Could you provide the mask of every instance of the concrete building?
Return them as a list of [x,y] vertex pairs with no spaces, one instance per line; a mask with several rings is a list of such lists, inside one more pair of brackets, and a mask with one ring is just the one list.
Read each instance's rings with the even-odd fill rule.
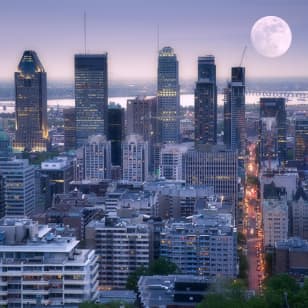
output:
[[59,156],[52,159],[47,160],[41,163],[41,174],[47,176],[48,178],[49,187],[51,195],[56,194],[65,193],[69,192],[69,185],[73,178],[73,165],[71,159],[65,156]]
[[197,212],[196,206],[198,201],[202,199],[206,199],[214,195],[214,191],[213,187],[197,186],[187,186],[181,187],[174,185],[165,187],[158,193],[157,204],[155,212],[155,216],[161,217],[165,219],[173,218],[177,219],[182,218],[193,215]]
[[78,241],[72,237],[62,237],[50,232],[51,229],[46,225],[41,225],[28,219],[11,219],[5,218],[0,221],[0,280],[1,286],[0,301],[0,305],[11,307],[38,307],[42,306],[53,307],[62,307],[77,308],[80,303],[86,301],[95,301],[98,296],[98,265],[94,250],[82,249],[77,249]]
[[30,165],[28,160],[24,159],[17,159],[13,157],[5,160],[0,160],[0,171],[4,179],[4,195],[5,211],[5,215],[12,216],[19,216],[24,217],[33,214],[35,206],[35,174],[34,167]]
[[148,177],[148,171],[149,167],[148,158],[148,142],[143,140],[142,136],[138,135],[130,135],[126,137],[126,140],[122,144],[122,158],[123,180],[130,182],[144,182]]
[[298,172],[296,168],[279,168],[275,170],[261,170],[260,179],[261,195],[261,199],[264,194],[263,192],[264,190],[264,185],[267,184],[274,183],[276,187],[280,187],[285,188],[287,195],[287,199],[288,201],[292,201],[297,189],[298,185],[299,177]]
[[293,202],[290,202],[290,206],[291,218],[290,216],[291,224],[291,232],[290,232],[293,237],[298,237],[303,239],[308,240],[308,197],[306,193],[302,187],[299,187],[296,192],[293,198]]
[[159,175],[159,176],[168,180],[173,180],[177,181],[183,179],[182,168],[182,160],[183,154],[187,152],[194,145],[191,143],[184,143],[180,144],[167,144],[162,147],[160,151]]
[[138,282],[138,288],[139,300],[142,306],[143,307],[178,308],[194,308],[198,303],[202,301],[207,292],[214,281],[207,278],[193,275],[169,275],[165,276],[161,275],[156,275],[152,276],[141,276]]
[[107,140],[105,136],[101,135],[94,135],[89,137],[87,143],[84,144],[83,149],[83,161],[84,179],[91,181],[102,180],[111,178],[111,142]]
[[260,141],[260,159],[263,166],[269,169],[275,169],[276,165],[280,165],[282,163],[286,160],[287,143],[286,142],[286,127],[287,123],[286,121],[285,98],[260,98],[260,133],[259,137]]
[[281,197],[280,199],[267,199],[263,200],[261,205],[262,207],[262,216],[264,236],[264,247],[274,247],[275,243],[279,241],[285,241],[288,237],[289,226],[288,213],[288,208],[287,201],[285,197]]
[[238,181],[238,158],[236,152],[229,150],[227,150],[223,147],[214,146],[216,147],[199,147],[195,150],[189,151],[183,155],[183,180],[185,180],[187,184],[194,185],[205,185],[209,187],[214,187],[214,194],[220,197],[223,196],[227,199],[231,199],[235,205],[237,201]]
[[304,279],[308,273],[308,241],[295,237],[293,237],[276,243],[274,252],[274,266],[273,271],[278,274],[281,273],[287,273],[293,275],[298,278],[300,277]]
[[183,221],[177,222],[172,220],[167,223],[161,234],[161,247],[160,245],[161,256],[176,264],[180,270],[182,274],[198,275],[211,278],[222,276],[234,279],[237,275],[237,232],[235,227],[234,229],[233,219],[231,214],[215,212],[211,211],[206,213],[193,216]]
[[135,223],[131,221],[121,219],[112,213],[108,213],[110,214],[100,221],[91,221],[86,227],[86,238],[87,244],[91,247],[95,248],[97,256],[99,256],[99,279],[101,288],[108,288],[121,289],[125,288],[126,282],[129,274],[135,271],[139,266],[148,266],[149,260],[150,238],[148,225],[141,223]]
[[13,144],[14,149],[18,151],[23,151],[25,150],[35,152],[47,151],[48,135],[47,110],[47,75],[35,51],[27,50],[24,53],[18,66],[18,70],[15,74],[16,112],[16,133],[15,140]]

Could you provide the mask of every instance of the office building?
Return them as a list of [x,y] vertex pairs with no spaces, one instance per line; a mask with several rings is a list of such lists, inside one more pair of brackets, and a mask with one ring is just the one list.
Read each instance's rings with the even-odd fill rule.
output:
[[302,187],[299,187],[296,192],[293,198],[293,200],[290,204],[291,220],[291,230],[290,234],[294,237],[298,237],[303,239],[308,240],[308,198],[307,194]]
[[0,256],[1,260],[0,267],[0,280],[1,284],[0,305],[10,307],[78,307],[79,304],[85,301],[95,301],[98,296],[98,271],[97,258],[94,250],[82,249],[76,249],[79,242],[73,237],[65,237],[52,233],[50,228],[46,225],[41,225],[28,219],[13,219],[5,218],[0,221]]
[[295,120],[295,159],[300,162],[305,162],[306,158],[308,154],[308,117],[305,115],[298,115]]
[[262,214],[264,237],[264,247],[274,247],[275,243],[277,242],[286,240],[288,237],[289,226],[288,215],[288,208],[287,201],[285,196],[281,196],[280,198],[274,199],[264,199],[261,204],[262,208]]
[[260,98],[260,155],[261,165],[270,169],[274,169],[286,160],[286,121],[285,98]]
[[157,138],[159,143],[179,143],[180,103],[180,93],[178,63],[176,55],[171,47],[164,47],[159,51],[158,62],[157,94],[157,105],[158,127]]
[[128,276],[138,268],[142,266],[147,267],[149,263],[149,249],[150,245],[149,240],[149,230],[146,224],[130,222],[129,220],[123,220],[109,212],[109,215],[104,218],[100,221],[91,221],[86,227],[86,240],[87,244],[94,248],[99,258],[99,276],[100,286],[103,288],[108,288],[121,289],[125,288],[126,283]]
[[275,246],[274,254],[273,267],[273,271],[275,274],[286,273],[292,275],[296,278],[302,278],[306,277],[308,273],[308,241],[304,240],[297,237],[293,237],[283,241],[277,242]]
[[176,264],[182,274],[197,275],[208,277],[210,278],[222,276],[229,278],[235,278],[237,275],[237,232],[232,223],[233,219],[231,214],[227,214],[213,213],[209,214],[191,216],[185,220],[177,222],[168,222],[165,226],[161,234],[161,244],[160,248],[161,256]]
[[64,127],[64,145],[65,151],[68,151],[76,148],[76,117],[75,108],[65,108],[67,109],[63,109]]
[[160,151],[159,175],[159,176],[169,180],[183,180],[182,169],[182,160],[183,154],[187,152],[188,150],[192,148],[192,143],[183,143],[179,144],[167,144],[162,147]]
[[195,142],[203,144],[216,144],[217,140],[217,98],[216,75],[216,69],[215,60],[214,56],[207,56],[203,57],[198,57],[198,81],[196,82],[195,93]]
[[35,51],[27,50],[24,53],[18,66],[18,70],[15,74],[15,83],[16,103],[15,107],[16,113],[16,131],[15,140],[13,145],[15,150],[20,151],[25,151],[39,152],[47,150],[48,134],[47,111],[47,80],[46,73]]
[[236,152],[228,150],[223,147],[214,146],[210,147],[204,146],[183,154],[183,180],[185,180],[187,184],[194,185],[205,185],[210,187],[214,187],[214,192],[217,196],[232,200],[233,204],[236,204],[238,196],[238,161]]
[[246,131],[245,108],[245,67],[233,67],[231,71],[231,81],[228,86],[225,90],[224,95],[224,142],[227,146],[233,150],[237,150],[240,155],[245,154],[246,146]]
[[124,139],[125,125],[125,110],[119,105],[113,104],[108,105],[108,139],[111,143],[111,161],[113,166],[121,166],[122,159],[121,158],[121,144]]
[[122,160],[123,180],[133,182],[143,182],[147,179],[148,175],[148,142],[143,140],[142,136],[138,135],[128,135],[125,140],[122,144]]
[[[137,134],[143,136],[144,140],[148,142],[149,150],[149,171],[154,173],[155,169],[155,153],[157,159],[157,152],[160,150],[156,147],[157,139],[157,97],[152,97],[138,96],[134,99],[127,100],[127,112],[126,116],[127,128],[127,134]],[[158,161],[156,163],[158,166]]]
[[48,178],[49,187],[52,194],[57,194],[69,192],[69,185],[72,180],[73,182],[73,168],[72,161],[68,157],[64,156],[59,156],[52,159],[47,160],[41,163],[41,174],[46,175]]
[[99,180],[110,179],[111,175],[111,142],[106,140],[106,137],[101,135],[94,135],[89,137],[87,142],[83,147],[83,161],[84,179],[90,181],[95,180]]
[[107,59],[107,54],[80,54],[75,56],[75,100],[76,122],[76,139],[77,147],[79,147],[86,143],[89,137],[93,135],[107,135],[108,127],[108,82]]
[[6,160],[0,160],[0,172],[4,178],[4,189],[5,215],[10,216],[20,216],[24,217],[33,214],[35,206],[35,178],[34,167],[30,165],[28,160],[24,159],[17,159],[13,157]]

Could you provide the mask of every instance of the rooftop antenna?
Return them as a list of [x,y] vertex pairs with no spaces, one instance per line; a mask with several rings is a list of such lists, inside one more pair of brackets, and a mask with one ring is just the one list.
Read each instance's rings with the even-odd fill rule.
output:
[[245,45],[243,50],[240,63],[239,67],[241,67],[242,66],[245,55],[246,54],[247,46]]
[[160,38],[159,36],[160,34],[159,24],[157,24],[157,52],[159,53]]
[[84,11],[84,52],[86,55],[87,51],[87,24],[86,15],[86,11]]

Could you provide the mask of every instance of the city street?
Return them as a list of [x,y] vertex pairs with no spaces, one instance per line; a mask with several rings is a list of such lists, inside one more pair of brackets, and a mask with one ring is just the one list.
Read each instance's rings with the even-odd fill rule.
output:
[[258,166],[256,163],[256,144],[249,145],[249,156],[246,168],[247,181],[245,189],[245,232],[247,240],[247,255],[249,267],[248,279],[249,281],[249,289],[258,292],[260,291],[264,277],[264,258],[262,241],[263,237],[262,222],[262,216],[259,197],[259,187],[257,179],[258,175]]

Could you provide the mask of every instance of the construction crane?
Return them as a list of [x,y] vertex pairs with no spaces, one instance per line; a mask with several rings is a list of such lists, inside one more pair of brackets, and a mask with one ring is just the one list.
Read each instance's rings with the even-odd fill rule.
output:
[[239,67],[241,67],[242,66],[245,55],[246,54],[247,46],[245,45],[242,53]]

